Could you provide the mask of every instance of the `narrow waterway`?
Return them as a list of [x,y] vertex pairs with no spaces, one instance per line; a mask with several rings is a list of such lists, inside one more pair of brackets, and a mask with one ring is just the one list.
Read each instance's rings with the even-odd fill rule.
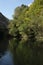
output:
[[13,63],[13,59],[12,54],[8,51],[7,51],[4,56],[3,55],[0,59],[0,65],[15,65]]

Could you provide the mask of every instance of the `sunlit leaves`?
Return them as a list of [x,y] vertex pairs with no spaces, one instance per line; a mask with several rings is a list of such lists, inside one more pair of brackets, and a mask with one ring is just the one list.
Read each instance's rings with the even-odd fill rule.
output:
[[14,39],[14,40],[11,41],[11,46],[12,44],[13,50],[15,52],[13,52],[15,59],[15,60],[17,64],[18,65],[39,65],[37,64],[41,65],[41,62],[42,64],[43,65],[43,62],[40,61],[43,60],[41,58],[43,57],[41,56],[43,53],[40,51],[43,49],[42,45],[43,47],[43,0],[35,0],[31,5],[30,7],[24,5],[20,5],[22,6],[16,8],[15,11],[14,15],[13,16],[13,22],[10,23],[10,33],[14,35],[17,35],[19,33],[21,36],[21,40],[19,40],[19,37]]

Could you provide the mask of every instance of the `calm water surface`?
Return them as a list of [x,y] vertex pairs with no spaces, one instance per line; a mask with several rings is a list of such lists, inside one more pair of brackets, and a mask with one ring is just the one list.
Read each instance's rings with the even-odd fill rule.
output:
[[8,50],[2,58],[0,58],[0,65],[15,65],[13,63],[13,59],[12,55]]

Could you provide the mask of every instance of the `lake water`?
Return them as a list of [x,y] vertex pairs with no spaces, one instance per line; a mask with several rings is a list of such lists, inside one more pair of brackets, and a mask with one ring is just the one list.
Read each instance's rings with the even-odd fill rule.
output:
[[2,55],[2,58],[0,58],[0,65],[15,65],[13,63],[13,59],[12,55],[8,50],[3,57]]

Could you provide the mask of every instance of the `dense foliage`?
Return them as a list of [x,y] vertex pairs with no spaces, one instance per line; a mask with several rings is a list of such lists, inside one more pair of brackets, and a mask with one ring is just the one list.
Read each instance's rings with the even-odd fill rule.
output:
[[18,65],[43,65],[43,0],[34,0],[34,1],[30,6],[30,7],[27,6],[22,4],[21,6],[16,8],[13,16],[13,20],[10,21],[10,25],[9,26],[10,30],[9,34],[10,33],[15,36],[17,36],[15,38],[10,41],[10,49],[12,52],[14,56],[15,63]]

